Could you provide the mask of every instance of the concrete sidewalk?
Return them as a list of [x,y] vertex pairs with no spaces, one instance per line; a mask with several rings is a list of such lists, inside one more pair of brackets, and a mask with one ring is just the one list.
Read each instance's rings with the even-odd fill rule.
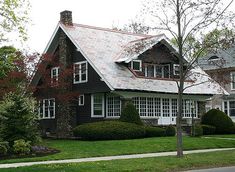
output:
[[[88,162],[101,161],[106,161],[113,160],[126,159],[145,158],[153,157],[170,156],[176,156],[176,151],[172,152],[165,152],[155,153],[137,154],[128,155],[110,156],[102,157],[84,158],[75,159],[59,160],[46,161],[32,162],[13,163],[9,164],[0,164],[0,168],[10,168],[19,167],[36,165],[49,164],[53,164],[72,163]],[[230,150],[235,150],[235,148],[224,148],[220,149],[206,149],[198,150],[184,151],[184,155],[185,154],[202,153],[219,151]]]

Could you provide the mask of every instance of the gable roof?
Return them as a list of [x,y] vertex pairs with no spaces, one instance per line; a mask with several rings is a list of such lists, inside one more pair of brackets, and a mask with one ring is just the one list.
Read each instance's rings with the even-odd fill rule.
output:
[[218,50],[218,52],[216,53],[211,53],[203,57],[198,59],[198,63],[200,67],[204,70],[213,70],[217,69],[234,68],[235,66],[235,46],[233,46],[226,50]]
[[[153,36],[137,34],[133,34],[124,32],[78,24],[73,24],[73,26],[69,26],[59,23],[44,53],[46,53],[59,28],[61,28],[76,47],[100,76],[104,82],[108,85],[111,90],[120,90],[147,91],[165,93],[177,93],[178,89],[176,81],[160,79],[155,79],[137,78],[126,66],[118,64],[121,62],[127,63],[155,45],[160,42],[168,42],[165,35],[159,35]],[[228,93],[215,82],[205,82],[212,79],[203,71],[200,68],[194,69],[197,73],[189,77],[195,82],[185,82],[185,86],[190,88],[187,88],[184,93],[189,94],[198,94],[203,95]],[[140,51],[132,52],[126,50],[130,49],[138,43],[139,46],[141,42],[143,43],[147,43]],[[168,48],[175,50],[169,43]],[[203,84],[200,84],[201,80]]]

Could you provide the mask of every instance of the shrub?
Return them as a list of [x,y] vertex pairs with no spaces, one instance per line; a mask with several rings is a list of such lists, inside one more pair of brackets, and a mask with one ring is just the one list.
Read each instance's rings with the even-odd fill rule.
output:
[[110,140],[125,139],[129,139],[140,138],[145,136],[145,130],[143,126],[138,125],[125,122],[115,121],[100,121],[102,122],[98,122],[83,124],[78,126],[73,130],[74,134],[76,137],[80,137],[85,140]]
[[194,130],[194,132],[193,136],[198,137],[202,136],[203,134],[203,129],[201,125],[195,125]]
[[215,131],[216,134],[226,134],[230,133],[230,130],[233,125],[233,123],[230,117],[229,117],[223,112],[217,109],[212,109],[202,116],[201,124],[210,125],[214,126],[216,128]]
[[127,103],[123,110],[122,109],[121,115],[119,120],[123,122],[135,123],[135,124],[139,125],[143,125],[143,124],[138,113],[138,112],[135,107],[132,103]]
[[211,135],[215,133],[216,128],[214,126],[208,125],[201,125],[201,126],[203,130],[203,135]]
[[30,152],[31,145],[30,144],[31,142],[30,141],[26,141],[22,139],[21,139],[14,141],[13,147],[13,151],[15,154],[24,155],[29,154]]
[[166,136],[175,136],[176,133],[175,128],[173,125],[170,125],[166,127]]
[[14,93],[10,93],[5,96],[3,101],[0,102],[0,116],[2,116],[1,121],[0,133],[0,137],[2,137],[4,141],[8,141],[11,146],[13,145],[14,140],[24,139],[25,140],[29,140],[33,142],[35,142],[39,141],[39,134],[37,126],[37,114],[35,111],[35,102],[33,98],[29,95],[24,92],[22,92],[18,91]]
[[1,143],[0,141],[0,156],[3,156],[7,154],[9,149],[9,143],[7,142],[2,141]]
[[165,129],[157,127],[145,126],[145,136],[148,137],[160,137],[165,136],[166,133]]
[[235,134],[235,125],[231,127],[230,130],[230,134]]

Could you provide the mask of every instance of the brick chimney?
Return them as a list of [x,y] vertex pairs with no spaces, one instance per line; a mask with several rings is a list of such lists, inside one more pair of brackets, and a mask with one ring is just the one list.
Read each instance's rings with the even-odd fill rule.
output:
[[65,10],[65,11],[60,12],[60,22],[64,24],[65,25],[73,26],[71,25],[73,25],[72,18],[72,11]]

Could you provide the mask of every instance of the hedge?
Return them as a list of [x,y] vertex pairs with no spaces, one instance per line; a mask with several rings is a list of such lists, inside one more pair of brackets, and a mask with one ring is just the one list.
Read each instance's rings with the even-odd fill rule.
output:
[[84,140],[111,140],[128,139],[143,138],[145,135],[145,128],[136,124],[118,121],[100,121],[102,122],[98,122],[83,124],[78,126],[73,130],[74,134],[74,136],[79,137],[80,137]]
[[146,126],[145,129],[145,137],[161,137],[167,135],[164,133],[166,133],[165,129],[157,127]]
[[227,134],[231,133],[231,128],[233,127],[233,123],[230,117],[223,112],[217,109],[212,109],[202,116],[201,124],[210,125],[214,126],[216,128],[215,130],[215,134]]
[[214,126],[208,125],[201,125],[201,126],[203,130],[203,135],[211,135],[215,134],[215,132],[216,128]]
[[173,125],[169,125],[168,127],[167,125],[166,132],[166,136],[175,136],[176,135],[176,131],[174,126]]

